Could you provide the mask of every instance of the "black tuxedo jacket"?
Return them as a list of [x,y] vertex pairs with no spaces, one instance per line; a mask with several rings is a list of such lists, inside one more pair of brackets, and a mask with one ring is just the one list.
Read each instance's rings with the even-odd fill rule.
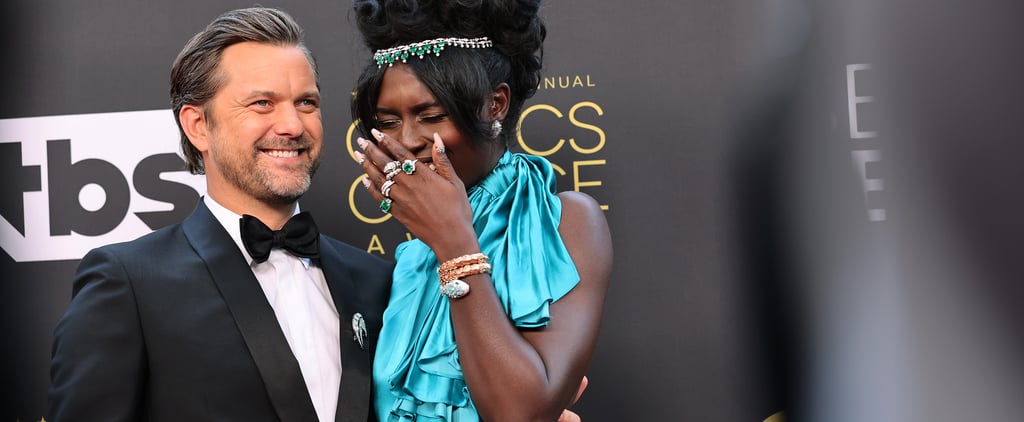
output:
[[[136,240],[94,249],[82,259],[75,277],[71,304],[55,329],[47,421],[314,421],[318,420],[298,366],[267,299],[239,249],[202,202],[183,223],[158,230]],[[372,421],[371,378],[372,359],[390,289],[392,264],[322,234],[320,264],[339,314],[342,368],[337,421]],[[363,315],[369,335],[363,349],[355,340],[352,320],[355,313]]]

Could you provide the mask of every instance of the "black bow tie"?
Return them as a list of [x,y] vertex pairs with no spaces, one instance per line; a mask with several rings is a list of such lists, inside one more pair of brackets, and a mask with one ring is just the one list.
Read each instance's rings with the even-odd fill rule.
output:
[[242,239],[246,250],[256,262],[261,263],[267,260],[273,248],[283,248],[296,256],[308,258],[319,258],[319,233],[316,225],[308,212],[302,212],[293,216],[284,226],[281,230],[272,230],[254,216],[244,214],[240,221]]

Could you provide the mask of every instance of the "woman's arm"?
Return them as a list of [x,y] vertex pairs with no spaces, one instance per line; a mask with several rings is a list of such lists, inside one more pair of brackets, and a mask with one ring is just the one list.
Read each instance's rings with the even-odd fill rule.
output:
[[[473,401],[486,421],[554,421],[569,404],[581,381],[595,346],[611,270],[612,252],[610,235],[605,218],[596,201],[581,192],[567,192],[559,195],[562,202],[562,213],[559,233],[576,266],[581,281],[576,287],[550,307],[550,323],[545,327],[520,331],[510,320],[500,301],[488,274],[473,275],[461,279],[470,285],[470,293],[464,297],[451,300],[451,315],[461,364]],[[417,171],[412,177],[401,176],[391,194],[395,204],[391,212],[414,235],[432,249],[440,262],[481,251],[472,223],[472,213],[466,195],[465,187],[455,173],[444,151],[443,141],[436,136],[432,155],[438,173]],[[377,201],[383,200],[380,189],[386,178],[378,166],[393,160],[403,161],[415,157],[398,142],[387,136],[380,136],[377,146],[361,140],[360,145],[367,153],[357,155],[368,175],[366,183],[370,193]]]
[[484,419],[491,421],[511,420],[520,421],[553,421],[570,403],[589,364],[595,346],[611,271],[612,255],[611,239],[605,218],[597,203],[587,195],[576,192],[565,192],[560,195],[563,207],[559,232],[577,268],[581,280],[574,289],[550,307],[550,324],[540,329],[519,331],[511,324],[500,303],[488,275],[471,276],[464,280],[471,285],[471,294],[451,302],[451,312],[461,364],[473,400]]

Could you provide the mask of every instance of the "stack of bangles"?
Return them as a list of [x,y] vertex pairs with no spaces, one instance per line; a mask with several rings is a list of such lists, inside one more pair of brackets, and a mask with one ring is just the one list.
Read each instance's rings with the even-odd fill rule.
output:
[[492,268],[489,262],[488,256],[482,253],[476,253],[472,254],[464,255],[454,259],[446,261],[439,266],[438,273],[440,280],[440,290],[441,294],[451,299],[458,299],[468,294],[470,289],[468,284],[460,279],[467,277],[480,274],[491,273]]

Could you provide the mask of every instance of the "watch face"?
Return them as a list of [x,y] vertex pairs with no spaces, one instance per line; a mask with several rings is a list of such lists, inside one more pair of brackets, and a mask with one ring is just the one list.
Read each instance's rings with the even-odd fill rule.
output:
[[441,294],[452,299],[457,299],[467,295],[470,289],[468,284],[456,278],[441,286]]

